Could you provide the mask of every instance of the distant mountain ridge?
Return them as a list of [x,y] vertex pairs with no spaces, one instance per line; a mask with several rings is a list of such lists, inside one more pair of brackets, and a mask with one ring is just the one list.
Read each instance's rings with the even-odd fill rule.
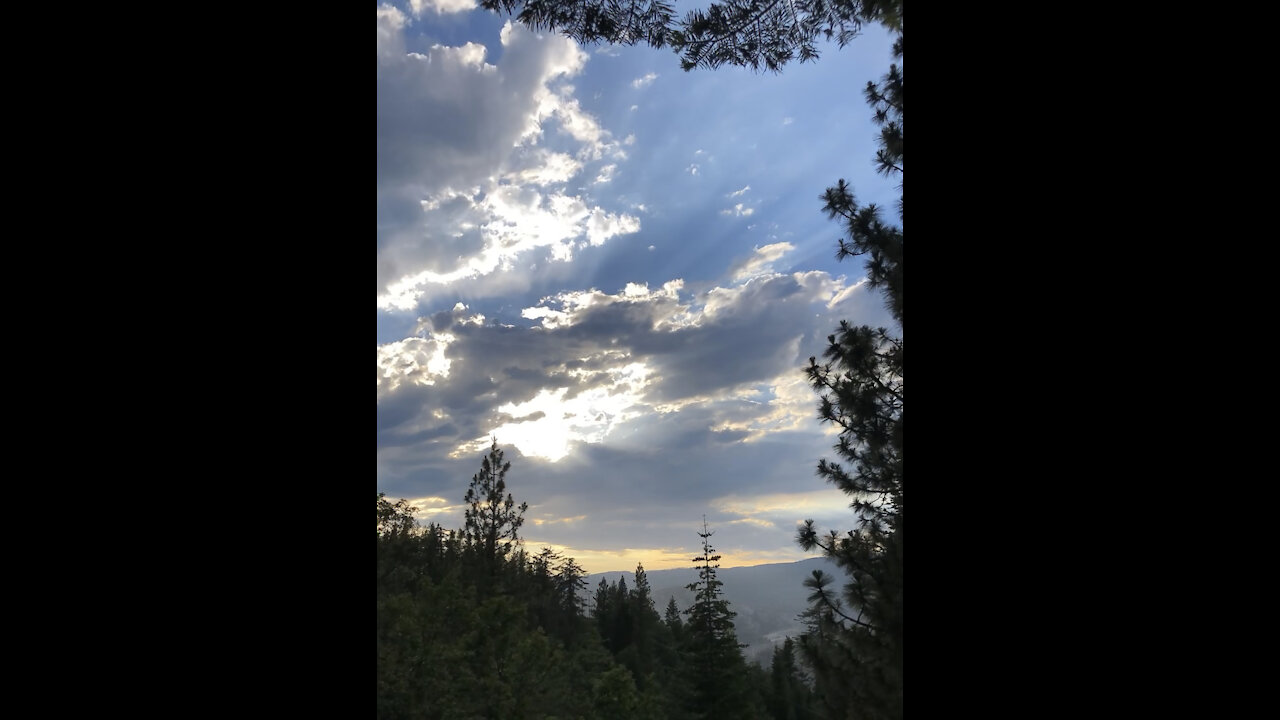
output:
[[[736,614],[734,621],[739,641],[748,645],[743,651],[746,657],[767,666],[774,646],[782,643],[787,636],[796,637],[804,630],[797,616],[808,607],[807,598],[812,591],[802,584],[817,569],[841,579],[845,574],[829,559],[818,557],[790,563],[780,563],[717,569],[717,578],[723,583],[722,592]],[[691,568],[646,571],[656,609],[661,616],[670,597],[674,597],[682,612],[692,605],[694,596],[685,586],[696,581],[698,569]],[[634,572],[613,571],[588,575],[584,595],[589,613],[596,589],[602,578],[612,585],[625,576],[628,588],[635,588]]]

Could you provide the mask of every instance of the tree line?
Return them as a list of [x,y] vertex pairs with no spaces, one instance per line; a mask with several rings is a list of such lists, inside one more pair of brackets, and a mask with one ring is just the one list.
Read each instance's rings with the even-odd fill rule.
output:
[[495,440],[467,490],[464,528],[450,531],[434,523],[419,527],[406,500],[392,502],[379,492],[377,500],[378,581],[377,713],[380,720],[476,718],[607,718],[620,720],[815,719],[816,700],[795,657],[798,648],[790,642],[776,649],[770,671],[745,660],[732,623],[734,615],[716,577],[718,559],[704,523],[697,579],[687,587],[696,595],[692,606],[681,610],[672,596],[659,616],[643,566],[638,564],[632,589],[623,577],[611,585],[602,579],[592,599],[585,601],[585,571],[575,560],[547,548],[530,554],[519,535],[527,503],[516,504],[505,483],[509,466]]

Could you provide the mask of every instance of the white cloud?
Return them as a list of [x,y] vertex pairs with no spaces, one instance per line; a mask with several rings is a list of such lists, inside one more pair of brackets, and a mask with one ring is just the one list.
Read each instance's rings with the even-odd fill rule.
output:
[[525,162],[515,161],[507,177],[529,183],[542,186],[554,184],[565,183],[581,170],[582,164],[568,154],[551,152],[541,148],[535,148],[525,156]]
[[594,182],[594,183],[598,184],[611,182],[617,167],[616,164],[610,164],[602,167]]
[[410,6],[413,13],[416,17],[421,17],[427,10],[431,10],[438,15],[443,14],[465,12],[473,9],[477,6],[475,0],[410,0]]
[[404,49],[400,32],[407,23],[407,19],[401,11],[393,6],[384,4],[377,7],[377,47],[379,57],[390,56],[400,53]]
[[597,207],[592,209],[586,223],[586,230],[588,239],[591,245],[598,246],[615,236],[637,232],[640,228],[639,220],[633,216],[625,214],[615,214],[604,211]]
[[755,249],[751,256],[735,264],[730,270],[734,281],[740,281],[752,277],[772,273],[772,263],[794,250],[794,246],[786,242],[780,242],[759,247]]
[[434,385],[437,379],[447,378],[452,364],[445,354],[448,344],[454,339],[452,335],[443,334],[426,338],[410,338],[378,347],[378,382],[380,394],[384,387],[388,393],[393,391],[403,383]]
[[629,110],[633,112],[637,110],[638,110],[639,106],[637,105],[631,105],[629,109]]
[[785,117],[782,122],[782,125],[785,126],[789,125],[793,123],[793,118],[791,117]]
[[697,176],[699,171],[699,164],[694,163],[686,168],[686,172],[692,175]]
[[426,54],[405,52],[403,36],[408,20],[400,10],[385,4],[378,11],[378,307],[387,310],[409,310],[428,293],[464,279],[486,277],[516,269],[515,258],[529,253],[532,262],[572,260],[576,247],[601,244],[612,237],[640,229],[636,217],[606,210],[565,187],[583,172],[583,163],[607,156],[615,160],[602,175],[610,179],[626,155],[619,141],[579,104],[566,80],[580,73],[589,57],[570,40],[556,35],[540,37],[508,21],[500,32],[503,54],[497,65],[486,62],[486,47],[473,41],[454,48],[435,44]]
[[451,199],[460,199],[465,206],[462,213],[471,220],[462,224],[471,227],[483,244],[482,248],[453,270],[445,273],[424,270],[390,283],[378,299],[378,307],[388,310],[411,310],[432,285],[445,285],[464,279],[512,269],[516,257],[539,248],[547,249],[552,261],[569,261],[573,259],[577,239],[584,238],[590,246],[599,246],[615,236],[637,232],[640,228],[639,219],[625,213],[612,213],[597,207],[589,208],[582,199],[557,192],[544,194],[533,188],[502,184],[481,197],[477,194],[454,193]]
[[609,134],[601,128],[595,118],[582,110],[577,99],[558,94],[551,94],[543,100],[542,111],[550,115],[554,114],[559,121],[559,129],[585,145],[581,153],[591,159],[599,159],[609,147]]
[[735,216],[740,217],[751,216],[754,212],[754,208],[749,207],[745,207],[743,203],[738,203],[732,208],[725,209],[720,211],[720,214],[728,216]]
[[851,297],[856,292],[861,289],[866,285],[867,280],[865,277],[842,289],[831,298],[827,305],[828,309],[833,309],[838,305]]
[[656,73],[650,72],[647,74],[632,81],[632,87],[637,89],[645,87],[653,83],[658,76]]
[[728,193],[727,197],[739,197],[745,193],[750,190],[750,186],[748,185],[739,190]]

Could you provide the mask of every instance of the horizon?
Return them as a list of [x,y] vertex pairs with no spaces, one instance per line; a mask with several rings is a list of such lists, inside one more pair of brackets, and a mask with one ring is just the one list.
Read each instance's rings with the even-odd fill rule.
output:
[[[822,555],[815,555],[792,561],[770,562],[749,565],[719,566],[716,571],[753,568],[775,565],[787,565],[796,564],[812,560],[830,560]],[[646,574],[662,571],[687,569],[692,570],[697,570],[698,566],[690,564],[685,566],[662,568],[651,568],[644,566]],[[605,575],[613,573],[623,573],[635,576],[635,569],[627,570],[611,570],[585,573],[587,577],[595,575]]]

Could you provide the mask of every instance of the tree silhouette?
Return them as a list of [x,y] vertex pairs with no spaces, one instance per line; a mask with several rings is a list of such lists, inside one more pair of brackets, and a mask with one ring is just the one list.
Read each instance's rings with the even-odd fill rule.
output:
[[[819,396],[819,419],[841,428],[834,449],[842,462],[820,459],[816,473],[848,495],[856,520],[856,529],[820,535],[810,519],[798,530],[797,541],[807,550],[820,549],[846,572],[848,579],[839,595],[828,588],[834,580],[817,571],[805,584],[812,589],[809,630],[799,644],[813,670],[817,689],[832,712],[857,718],[898,718],[902,717],[903,631],[903,339],[885,329],[841,323],[838,332],[829,337],[823,363],[811,357],[806,376]],[[903,231],[882,221],[875,205],[860,206],[843,180],[824,194],[828,216],[842,219],[849,238],[839,240],[838,257],[865,256],[868,285],[880,289],[901,333],[903,322]],[[879,85],[870,82],[864,93],[882,127],[877,160],[878,169],[888,176],[902,176],[902,70],[895,64]],[[902,58],[901,37],[894,45],[895,56]]]
[[672,3],[662,0],[480,0],[483,8],[512,16],[533,30],[555,30],[583,43],[598,42],[625,45],[643,43],[656,48],[670,47],[680,55],[683,69],[736,65],[776,71],[792,60],[808,61],[819,57],[818,40],[834,40],[842,47],[856,37],[866,23],[878,23],[900,33],[902,29],[903,0],[721,0],[704,9],[691,10],[678,20]]
[[518,531],[524,521],[523,514],[527,509],[527,502],[516,506],[512,495],[506,491],[505,475],[510,468],[510,462],[504,462],[504,455],[494,438],[488,454],[483,458],[480,472],[473,476],[471,483],[463,499],[466,503],[464,540],[469,549],[480,556],[484,565],[492,571],[497,562],[505,558],[519,541]]
[[703,531],[698,534],[702,541],[702,554],[692,560],[699,567],[698,579],[685,587],[694,592],[694,604],[684,612],[689,618],[685,628],[685,640],[689,665],[695,674],[692,680],[695,712],[706,718],[744,718],[752,711],[746,680],[746,666],[736,634],[733,619],[736,615],[722,595],[722,582],[716,577],[721,556],[716,554],[709,539],[714,533],[707,528],[704,516]]

